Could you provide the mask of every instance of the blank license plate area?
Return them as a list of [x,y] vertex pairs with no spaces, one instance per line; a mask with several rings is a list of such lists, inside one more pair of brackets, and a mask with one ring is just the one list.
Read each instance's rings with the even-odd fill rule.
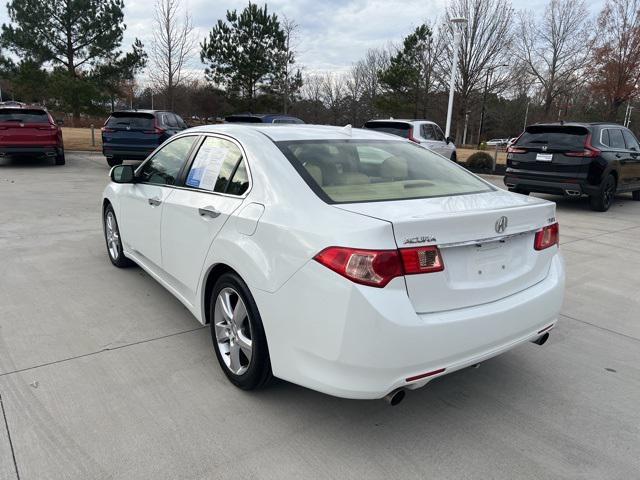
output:
[[538,153],[536,156],[536,160],[538,161],[551,162],[553,158],[553,154]]

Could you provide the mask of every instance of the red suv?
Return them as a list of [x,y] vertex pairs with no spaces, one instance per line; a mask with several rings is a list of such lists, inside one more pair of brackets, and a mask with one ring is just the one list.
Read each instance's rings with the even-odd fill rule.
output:
[[0,157],[9,156],[42,156],[55,159],[55,165],[65,165],[65,159],[62,135],[62,131],[48,112],[43,107],[17,106],[6,107],[0,106]]

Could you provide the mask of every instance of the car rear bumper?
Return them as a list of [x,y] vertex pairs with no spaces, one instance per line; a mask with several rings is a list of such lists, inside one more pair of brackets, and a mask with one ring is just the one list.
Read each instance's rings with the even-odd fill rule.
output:
[[143,160],[147,158],[158,146],[152,146],[150,147],[139,148],[123,147],[103,147],[103,155],[108,158],[119,157],[124,159],[139,160]]
[[566,178],[559,178],[555,179],[547,178],[543,180],[536,178],[532,178],[525,175],[512,173],[507,171],[504,180],[505,185],[509,188],[520,190],[525,190],[530,192],[545,193],[557,195],[580,195],[585,194],[590,195],[598,192],[599,186],[592,185],[581,179],[575,179],[571,181]]
[[[520,292],[487,304],[437,313],[417,314],[408,298],[403,278],[396,278],[382,290],[353,284],[315,262],[310,262],[298,272],[276,293],[253,292],[267,333],[273,372],[275,376],[309,388],[340,397],[364,399],[380,398],[401,386],[410,389],[419,388],[434,378],[483,361],[542,335],[542,331],[555,325],[563,301],[564,281],[564,265],[559,252],[553,258],[548,275],[544,280]],[[431,372],[438,372],[415,380],[406,380]]]
[[58,154],[61,148],[56,145],[49,145],[47,146],[0,146],[0,156],[17,156],[40,155],[54,156]]

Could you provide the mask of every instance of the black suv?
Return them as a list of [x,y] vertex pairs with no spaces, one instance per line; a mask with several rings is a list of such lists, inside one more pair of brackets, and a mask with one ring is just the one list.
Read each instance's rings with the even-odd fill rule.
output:
[[631,192],[634,200],[640,200],[640,146],[632,131],[622,126],[609,123],[564,123],[537,124],[529,126],[508,150],[506,175],[504,181],[509,190],[527,195],[531,192],[537,192],[572,196],[589,195],[592,210],[607,211],[613,202],[616,193]]

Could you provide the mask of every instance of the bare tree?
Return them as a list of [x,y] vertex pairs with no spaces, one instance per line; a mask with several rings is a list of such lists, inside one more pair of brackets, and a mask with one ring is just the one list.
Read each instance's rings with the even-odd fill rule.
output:
[[324,80],[322,76],[316,74],[314,75],[306,75],[303,84],[301,91],[303,99],[304,99],[311,104],[312,121],[317,124],[320,120],[320,114],[323,107],[323,88]]
[[159,88],[165,91],[168,107],[174,109],[175,90],[188,76],[186,72],[186,66],[192,56],[196,43],[193,33],[192,19],[186,11],[182,17],[181,0],[156,0],[155,7],[153,43],[151,47],[151,67],[149,71],[149,77]]
[[331,118],[332,124],[337,125],[340,119],[346,91],[345,79],[343,75],[336,75],[329,72],[324,75],[322,85],[322,90],[323,102],[331,113]]
[[531,12],[519,12],[517,33],[514,45],[514,54],[525,68],[525,71],[535,79],[535,83],[539,86],[545,114],[549,114],[556,99],[567,96],[577,87],[584,77],[582,71],[588,62],[589,48],[584,48],[589,45],[590,27],[588,21],[588,12],[584,0],[551,0],[547,6],[544,15],[538,18]]
[[[459,137],[460,125],[465,119],[470,106],[471,94],[482,84],[487,70],[496,71],[488,88],[491,92],[497,85],[503,83],[504,79],[496,67],[508,61],[508,55],[512,36],[511,25],[513,14],[510,2],[503,0],[452,0],[447,7],[446,16],[446,22],[442,30],[444,37],[446,55],[440,57],[446,59],[454,58],[452,50],[454,31],[454,26],[450,20],[455,17],[463,17],[467,19],[468,23],[462,32],[459,54],[458,67],[459,74],[456,81],[458,121],[456,125],[457,137]],[[442,77],[449,79],[450,63],[441,63]]]
[[599,16],[591,72],[591,87],[594,92],[603,96],[607,103],[609,120],[615,120],[619,109],[623,103],[632,99],[637,93],[637,89],[640,82],[640,0],[609,0]]

